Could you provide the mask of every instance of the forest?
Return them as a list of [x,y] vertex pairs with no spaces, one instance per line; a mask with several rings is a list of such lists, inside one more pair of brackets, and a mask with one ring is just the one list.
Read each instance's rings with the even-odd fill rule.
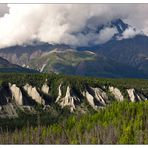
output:
[[72,114],[68,115],[68,111],[65,115],[63,114],[58,117],[51,117],[51,115],[44,114],[44,116],[39,115],[35,117],[31,117],[23,116],[23,122],[20,117],[20,119],[6,119],[2,122],[5,123],[5,128],[2,128],[2,124],[1,122],[0,137],[0,143],[3,144],[148,144],[148,102],[130,103],[125,101],[121,103],[115,102],[111,105],[104,109],[101,109],[97,112],[91,112],[86,114],[80,115]]
[[[17,118],[0,118],[0,144],[148,144],[148,101],[134,102],[130,102],[126,100],[122,102],[114,101],[110,104],[105,107],[95,111],[91,107],[89,111],[81,115],[78,111],[71,113],[67,108],[61,109],[57,104],[53,104],[52,108],[48,111],[42,110],[43,106],[39,104],[37,104],[34,106],[37,111],[36,115],[28,112],[23,112],[18,109],[19,115]],[[52,94],[53,98],[57,96],[57,87],[61,81],[65,84],[70,85],[76,89],[83,89],[84,86],[88,84],[92,86],[98,86],[102,87],[103,85],[107,86],[111,85],[114,86],[118,86],[121,90],[125,88],[129,88],[133,87],[142,92],[148,97],[148,80],[140,79],[108,79],[87,77],[73,76],[67,76],[60,74],[56,75],[56,74],[7,74],[2,73],[4,74],[0,74],[0,82],[2,86],[7,85],[8,82],[17,84],[18,86],[22,86],[24,84],[29,83],[35,86],[41,87],[41,86],[45,81],[47,79],[50,86],[50,93]]]

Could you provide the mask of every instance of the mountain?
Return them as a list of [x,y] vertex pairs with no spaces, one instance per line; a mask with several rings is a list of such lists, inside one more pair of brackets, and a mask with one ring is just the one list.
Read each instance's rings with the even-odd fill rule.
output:
[[[107,24],[99,26],[96,28],[95,29],[95,30],[90,28],[86,28],[80,33],[87,34],[90,32],[94,32],[99,34],[104,28],[115,28],[117,31],[115,34],[109,41],[111,40],[111,41],[115,40],[113,41],[117,41],[117,38],[122,36],[122,33],[131,26],[125,23],[120,19],[115,19],[117,20],[114,20],[110,22],[107,23]],[[77,50],[82,50],[80,51],[85,50],[89,50],[93,51],[101,47],[102,45],[100,44],[96,44],[98,45],[83,46],[77,47]],[[135,29],[134,27],[131,28]]]
[[[52,71],[57,72],[61,72],[57,69],[61,67],[57,65],[59,65],[60,64],[68,67],[68,65],[71,69],[82,61],[95,59],[95,55],[96,56],[93,52],[86,51],[80,51],[80,52],[73,49],[59,47],[57,48],[56,46],[52,47],[49,44],[47,48],[46,46],[46,50],[43,50],[40,46],[33,49],[35,47],[28,48],[31,50],[19,50],[23,48],[24,47],[15,47],[14,50],[5,49],[0,51],[0,55],[3,57],[4,57],[13,63],[20,65],[24,67],[36,69],[42,72],[48,72]],[[68,74],[68,70],[67,68],[67,72]],[[62,68],[61,71],[62,73]],[[71,72],[72,74],[72,71]]]
[[115,27],[117,30],[118,31],[118,35],[121,35],[124,31],[130,27],[131,26],[125,23],[120,19],[116,19],[116,20],[111,21],[110,25],[111,27]]
[[58,47],[59,48],[54,47],[50,47],[50,44],[49,47],[42,50],[41,48],[31,49],[27,51],[28,50],[21,50],[20,52],[21,47],[15,48],[14,49],[16,50],[0,50],[0,56],[4,57],[13,63],[17,64],[23,67],[29,68],[37,70],[41,72],[47,73],[51,72],[58,73],[62,73],[72,75],[94,76],[101,77],[130,77],[145,78],[148,76],[136,69],[131,66],[125,65],[127,64],[118,63],[114,60],[107,58],[103,55],[98,53],[97,54],[91,51],[87,50],[80,51],[73,49],[72,49],[65,47],[64,48]]
[[123,32],[130,27],[135,28],[125,23],[121,19],[117,19],[112,21],[111,22],[101,26],[98,26],[95,30],[87,27],[80,33],[87,34],[90,32],[94,32],[99,33],[103,28],[107,27],[111,27],[116,28],[117,32],[109,41],[103,44],[93,45],[88,46],[84,47],[72,47],[68,45],[53,45],[46,43],[35,43],[31,45],[20,46],[16,46],[0,49],[0,56],[6,59],[14,64],[20,65],[21,67],[33,69],[44,73],[48,73],[52,72],[57,73],[62,73],[72,75],[92,76],[101,77],[117,77],[144,78],[148,78],[148,49],[147,51],[148,45],[148,37],[143,35],[136,35],[135,37],[126,39],[119,40],[118,37],[121,37]]
[[148,37],[142,35],[138,35],[135,37],[130,39],[126,39],[118,41],[110,41],[107,43],[103,45],[98,49],[95,51],[100,54],[100,53],[107,57],[111,58],[111,59],[115,60],[120,63],[123,63],[136,68],[147,74],[148,74]]
[[25,68],[22,67],[18,65],[13,64],[8,61],[7,60],[0,57],[0,72],[6,72],[4,73],[9,72],[19,72],[19,73],[23,72],[24,74],[24,72],[29,73],[33,73],[37,72],[37,71]]
[[98,33],[99,34],[102,29],[107,28],[116,28],[117,32],[114,37],[117,36],[121,36],[121,35],[124,31],[130,27],[131,27],[131,26],[125,23],[120,19],[114,19],[116,20],[112,20],[112,21],[102,25],[97,26],[96,28],[92,28],[87,26],[86,28],[79,33],[81,33],[85,35],[90,33],[91,32]]

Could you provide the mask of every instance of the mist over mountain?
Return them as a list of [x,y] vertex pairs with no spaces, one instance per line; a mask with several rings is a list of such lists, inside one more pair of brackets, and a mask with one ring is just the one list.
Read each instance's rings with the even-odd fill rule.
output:
[[86,27],[81,33],[85,35],[90,34],[88,33],[95,31],[95,34],[100,34],[104,28],[113,28],[117,30],[117,32],[107,43],[101,44],[77,47],[69,45],[61,44],[56,44],[52,45],[47,43],[35,42],[31,45],[19,46],[15,46],[4,48],[0,50],[0,56],[6,59],[12,63],[19,65],[26,68],[30,68],[36,70],[40,72],[49,73],[51,72],[68,74],[73,75],[93,76],[100,77],[123,77],[144,78],[148,78],[147,58],[148,54],[148,49],[147,51],[148,43],[148,37],[143,34],[136,35],[135,37],[124,39],[119,38],[123,38],[123,34],[127,29],[132,28],[135,30],[137,29],[125,23],[120,19],[116,19],[104,25],[98,27],[94,30]]
[[[99,77],[125,77],[144,78],[148,78],[148,53],[147,20],[145,14],[148,10],[146,6],[138,4],[130,5],[123,4],[123,5],[116,4],[78,5],[67,4],[63,5],[21,5],[9,4],[4,6],[0,13],[1,14],[0,21],[0,56],[5,59],[14,64],[20,65],[22,67],[36,70],[39,72],[48,73],[52,72],[57,73],[62,73],[72,75],[94,76]],[[11,26],[6,26],[11,22]],[[137,11],[137,17],[134,15]]]
[[[0,21],[0,46],[1,48],[13,46],[18,45],[22,45],[31,44],[35,41],[47,43],[52,44],[65,44],[73,46],[83,46],[96,45],[104,43],[110,40],[118,31],[122,32],[122,37],[121,39],[134,37],[136,35],[142,33],[147,36],[148,32],[147,21],[147,5],[141,4],[89,4],[85,4],[81,5],[77,4],[42,4],[38,5],[34,4],[8,4],[6,5],[2,5],[3,9],[1,9],[0,14],[1,14]],[[130,26],[128,27],[120,28],[115,26],[117,22],[112,21],[120,19],[124,22]],[[103,25],[104,26],[99,32],[97,28]],[[127,28],[124,32],[120,30]],[[111,24],[111,22],[113,26],[106,24]],[[137,15],[134,14],[137,12]]]

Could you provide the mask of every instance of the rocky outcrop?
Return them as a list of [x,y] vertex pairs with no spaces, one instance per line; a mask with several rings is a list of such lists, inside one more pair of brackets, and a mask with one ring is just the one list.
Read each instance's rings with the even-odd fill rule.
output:
[[[0,117],[16,117],[17,115],[17,108],[18,108],[25,112],[29,110],[32,114],[35,110],[34,106],[36,103],[43,104],[43,110],[49,110],[53,108],[52,104],[55,98],[50,94],[49,96],[49,87],[46,79],[41,88],[37,88],[34,86],[27,84],[24,86],[19,87],[15,84],[10,84],[1,85],[0,88]],[[107,94],[105,90],[108,90],[114,97],[117,101],[124,101],[124,97],[120,90],[117,88],[112,86],[106,87],[102,86],[101,88],[97,87],[85,86],[85,88],[83,92],[80,90],[76,90],[81,92],[75,92],[75,91],[72,87],[68,86],[66,86],[66,91],[67,92],[63,93],[63,84],[62,82],[58,87],[58,95],[55,102],[58,103],[61,108],[68,107],[68,109],[72,112],[76,111],[75,110],[84,112],[90,109],[85,106],[86,104],[82,101],[87,101],[92,108],[96,110],[99,108],[105,107],[107,104],[111,103],[111,99],[109,99]],[[126,90],[130,101],[132,102],[143,101],[147,100],[147,98],[141,92],[133,88],[129,88],[131,89],[124,89],[124,93]]]
[[49,87],[46,83],[44,84],[43,85],[41,89],[43,93],[48,94],[49,92]]
[[105,105],[106,105],[106,101],[108,100],[108,96],[107,95],[102,89],[98,88],[92,88],[92,87],[90,88],[94,91],[95,97],[99,102],[100,104]]
[[31,85],[27,84],[23,87],[24,89],[32,99],[36,101],[37,103],[42,104],[43,104],[44,106],[45,102],[41,96],[40,95],[36,88],[37,87],[32,87]]
[[147,98],[145,96],[134,89],[133,88],[131,89],[127,89],[127,92],[129,96],[129,98],[131,102],[142,101],[147,100]]
[[133,89],[127,89],[127,92],[129,96],[129,98],[131,102],[135,102],[136,101],[135,90]]
[[124,99],[124,98],[120,90],[117,88],[111,86],[110,85],[109,90],[114,96],[117,101],[123,101]]
[[83,94],[83,95],[87,100],[91,107],[92,105],[93,109],[95,109],[96,110],[98,106],[96,104],[95,106],[94,98],[88,91],[84,91]]
[[61,89],[61,84],[59,87],[59,94],[56,100],[56,103],[57,101],[62,108],[66,106],[70,107],[70,111],[73,112],[76,107],[75,106],[75,101],[80,101],[80,99],[75,95],[74,95],[69,86],[67,88],[65,97],[60,97],[62,96]]
[[89,87],[89,90],[85,90],[83,93],[83,95],[87,100],[91,106],[95,109],[99,108],[97,107],[100,106],[105,106],[106,104],[107,99],[108,101],[108,96],[107,95],[102,89],[98,88]]
[[1,106],[0,117],[3,118],[9,117],[10,118],[14,117],[18,117],[18,115],[16,111],[16,106],[14,104],[10,103],[9,103],[6,105]]
[[58,102],[62,95],[61,87],[61,83],[58,88],[58,96],[56,100],[56,102]]
[[9,82],[9,87],[11,91],[12,95],[12,97],[18,105],[23,105],[23,96],[21,91],[19,87],[16,86],[16,84],[11,85]]

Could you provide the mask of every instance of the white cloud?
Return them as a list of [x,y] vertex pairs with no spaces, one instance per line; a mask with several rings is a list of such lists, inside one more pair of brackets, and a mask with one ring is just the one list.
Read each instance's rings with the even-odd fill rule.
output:
[[7,13],[9,12],[9,7],[8,9],[7,4],[0,4],[0,17],[2,17]]
[[104,43],[108,41],[117,33],[117,29],[115,28],[107,28],[109,27],[102,29],[99,34],[98,39],[95,43],[95,44],[99,44]]
[[[9,14],[6,14],[5,9],[0,13],[4,15],[3,17],[0,17],[0,48],[16,45],[28,44],[36,40],[43,42],[47,42],[53,44],[67,44],[77,46],[93,44],[103,43],[111,39],[112,37],[117,31],[115,28],[105,28],[98,34],[94,31],[98,25],[106,24],[107,23],[114,19],[120,18],[132,25],[143,31],[148,36],[148,22],[147,18],[148,10],[148,5],[144,4],[143,5],[135,4],[44,4],[9,4]],[[126,30],[123,34],[123,38],[133,37],[135,33],[134,30]],[[86,27],[91,28],[92,32],[85,34],[81,33]],[[1,4],[0,8],[3,7]]]
[[139,34],[144,34],[142,32],[137,30],[132,27],[127,28],[124,32],[123,32],[121,37],[117,38],[120,40],[130,38],[132,38]]

